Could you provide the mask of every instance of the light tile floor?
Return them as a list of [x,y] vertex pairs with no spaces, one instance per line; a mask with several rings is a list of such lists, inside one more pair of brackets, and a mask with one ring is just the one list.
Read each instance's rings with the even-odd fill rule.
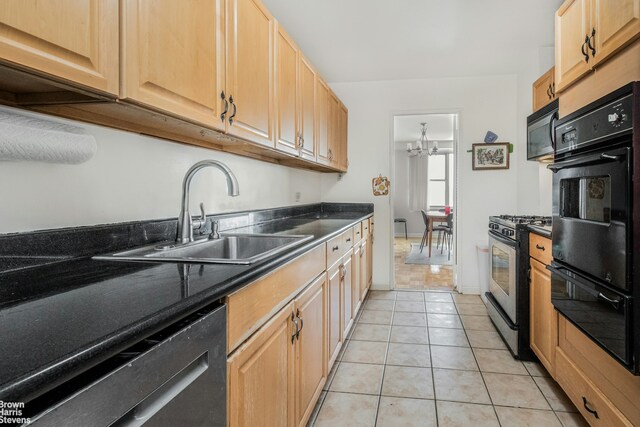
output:
[[540,364],[514,360],[491,322],[480,297],[446,292],[400,291],[371,291],[334,366],[308,426],[448,426],[560,426],[571,427],[587,425],[568,398]]

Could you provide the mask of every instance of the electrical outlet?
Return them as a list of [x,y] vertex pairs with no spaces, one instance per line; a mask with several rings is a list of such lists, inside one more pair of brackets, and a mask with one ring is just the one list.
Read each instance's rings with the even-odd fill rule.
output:
[[295,192],[294,195],[295,202],[299,202],[301,199],[301,192],[297,191],[299,192]]

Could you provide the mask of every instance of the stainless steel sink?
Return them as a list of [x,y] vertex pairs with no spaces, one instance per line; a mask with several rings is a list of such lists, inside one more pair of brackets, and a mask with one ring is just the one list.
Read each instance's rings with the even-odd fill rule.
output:
[[173,242],[162,244],[157,244],[119,252],[97,256],[93,259],[110,260],[137,261],[180,262],[236,264],[250,264],[282,252],[312,239],[311,235],[244,234],[223,234],[219,239],[204,239],[182,244],[177,244]]

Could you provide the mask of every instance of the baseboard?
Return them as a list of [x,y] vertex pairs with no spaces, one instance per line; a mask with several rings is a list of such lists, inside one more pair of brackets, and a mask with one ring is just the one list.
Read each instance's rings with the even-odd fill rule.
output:
[[[408,233],[407,237],[420,237],[420,238],[424,235],[421,233]],[[404,231],[400,233],[394,233],[394,237],[405,237]]]
[[476,285],[458,286],[458,291],[463,294],[478,295],[480,295],[480,285],[478,284]]

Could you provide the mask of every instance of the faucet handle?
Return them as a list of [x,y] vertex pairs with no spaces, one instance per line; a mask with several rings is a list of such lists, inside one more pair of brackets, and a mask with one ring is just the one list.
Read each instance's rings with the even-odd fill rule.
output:
[[220,238],[219,229],[219,225],[220,225],[218,220],[213,220],[212,223],[212,230],[209,236],[209,239],[218,239]]
[[200,208],[201,215],[199,218],[192,221],[192,228],[195,229],[199,229],[203,227],[205,225],[206,221],[206,216],[205,212],[204,203],[201,202],[199,206]]

